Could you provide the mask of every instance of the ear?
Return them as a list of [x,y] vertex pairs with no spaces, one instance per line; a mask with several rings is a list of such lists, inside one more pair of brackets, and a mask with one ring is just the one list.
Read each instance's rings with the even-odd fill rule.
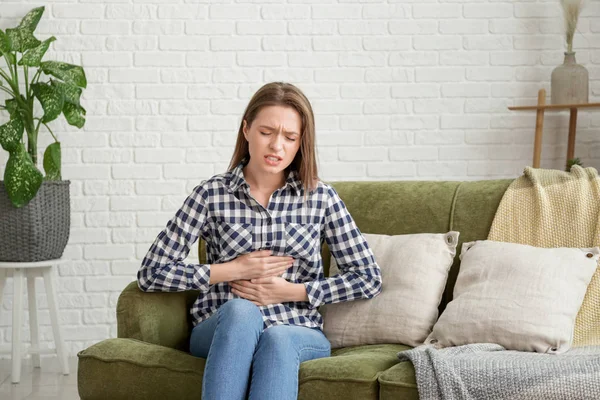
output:
[[247,138],[248,132],[248,128],[247,121],[245,120],[243,120],[243,133],[246,140],[248,140],[248,136]]

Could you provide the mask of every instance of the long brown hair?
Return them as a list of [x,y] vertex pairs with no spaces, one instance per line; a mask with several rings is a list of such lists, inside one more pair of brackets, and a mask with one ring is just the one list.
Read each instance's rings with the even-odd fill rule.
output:
[[294,159],[288,168],[286,168],[286,174],[291,169],[297,170],[304,189],[305,195],[316,188],[318,177],[315,144],[315,126],[313,110],[309,101],[299,88],[289,83],[281,82],[272,82],[264,85],[253,95],[246,108],[241,122],[234,151],[228,170],[232,170],[245,158],[249,158],[249,144],[243,133],[244,119],[249,127],[263,107],[276,105],[292,107],[299,113],[302,123],[300,138],[300,147]]

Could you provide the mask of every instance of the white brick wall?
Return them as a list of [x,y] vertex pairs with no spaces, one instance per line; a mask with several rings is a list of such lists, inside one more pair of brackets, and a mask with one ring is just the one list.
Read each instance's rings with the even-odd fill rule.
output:
[[[84,130],[79,131],[60,120],[51,124],[63,145],[63,177],[72,181],[72,232],[65,256],[72,261],[58,270],[57,283],[65,339],[71,355],[100,340],[116,336],[115,305],[122,287],[134,279],[137,268],[149,245],[192,188],[203,179],[225,170],[231,155],[240,117],[250,96],[266,81],[283,80],[295,83],[309,96],[315,108],[321,175],[324,180],[465,180],[516,177],[532,160],[534,113],[508,112],[507,106],[534,103],[539,87],[548,90],[551,70],[562,62],[563,38],[559,0],[466,0],[444,1],[388,0],[305,0],[273,1],[248,0],[198,1],[171,0],[166,4],[153,0],[123,1],[49,0],[37,34],[38,38],[57,37],[46,58],[84,65],[90,85],[82,97],[89,116]],[[578,60],[589,69],[591,102],[600,100],[600,1],[590,1],[580,20],[574,46]],[[569,115],[564,112],[546,116],[542,167],[563,168]],[[592,111],[580,112],[576,152],[587,166],[600,167],[600,116]],[[14,26],[38,1],[6,1],[0,7],[0,29]],[[11,341],[12,283],[9,279],[0,316],[0,343]],[[47,345],[52,339],[45,296],[40,284],[42,336]],[[41,133],[40,145],[50,144],[49,134]],[[8,155],[0,150],[1,175]],[[188,260],[198,257],[195,249]]]

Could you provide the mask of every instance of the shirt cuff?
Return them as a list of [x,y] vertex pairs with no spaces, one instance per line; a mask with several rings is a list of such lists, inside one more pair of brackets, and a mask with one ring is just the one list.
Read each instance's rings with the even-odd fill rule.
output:
[[210,287],[209,283],[210,281],[210,264],[192,264],[187,266],[186,271],[187,276],[188,274],[188,282],[192,283],[192,290],[208,291]]
[[306,292],[309,300],[308,300],[311,306],[316,309],[323,304],[324,295],[320,287],[320,281],[312,281],[310,282],[305,282],[303,283],[306,289]]

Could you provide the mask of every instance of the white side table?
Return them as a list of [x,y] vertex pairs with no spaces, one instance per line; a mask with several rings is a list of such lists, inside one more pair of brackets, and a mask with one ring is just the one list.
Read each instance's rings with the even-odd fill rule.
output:
[[[12,273],[14,286],[12,325],[12,383],[20,383],[22,353],[21,330],[23,323],[23,295],[25,279],[27,282],[27,286],[30,320],[31,347],[27,353],[32,355],[32,362],[34,367],[40,367],[40,354],[56,354],[63,374],[68,376],[69,370],[66,351],[62,338],[59,322],[57,297],[52,276],[52,268],[66,262],[67,260],[57,259],[37,262],[0,262],[0,303],[2,300],[3,290],[7,279]],[[39,339],[35,282],[35,277],[43,277],[48,301],[55,345],[55,349],[41,349]],[[11,350],[2,352],[8,354]]]

